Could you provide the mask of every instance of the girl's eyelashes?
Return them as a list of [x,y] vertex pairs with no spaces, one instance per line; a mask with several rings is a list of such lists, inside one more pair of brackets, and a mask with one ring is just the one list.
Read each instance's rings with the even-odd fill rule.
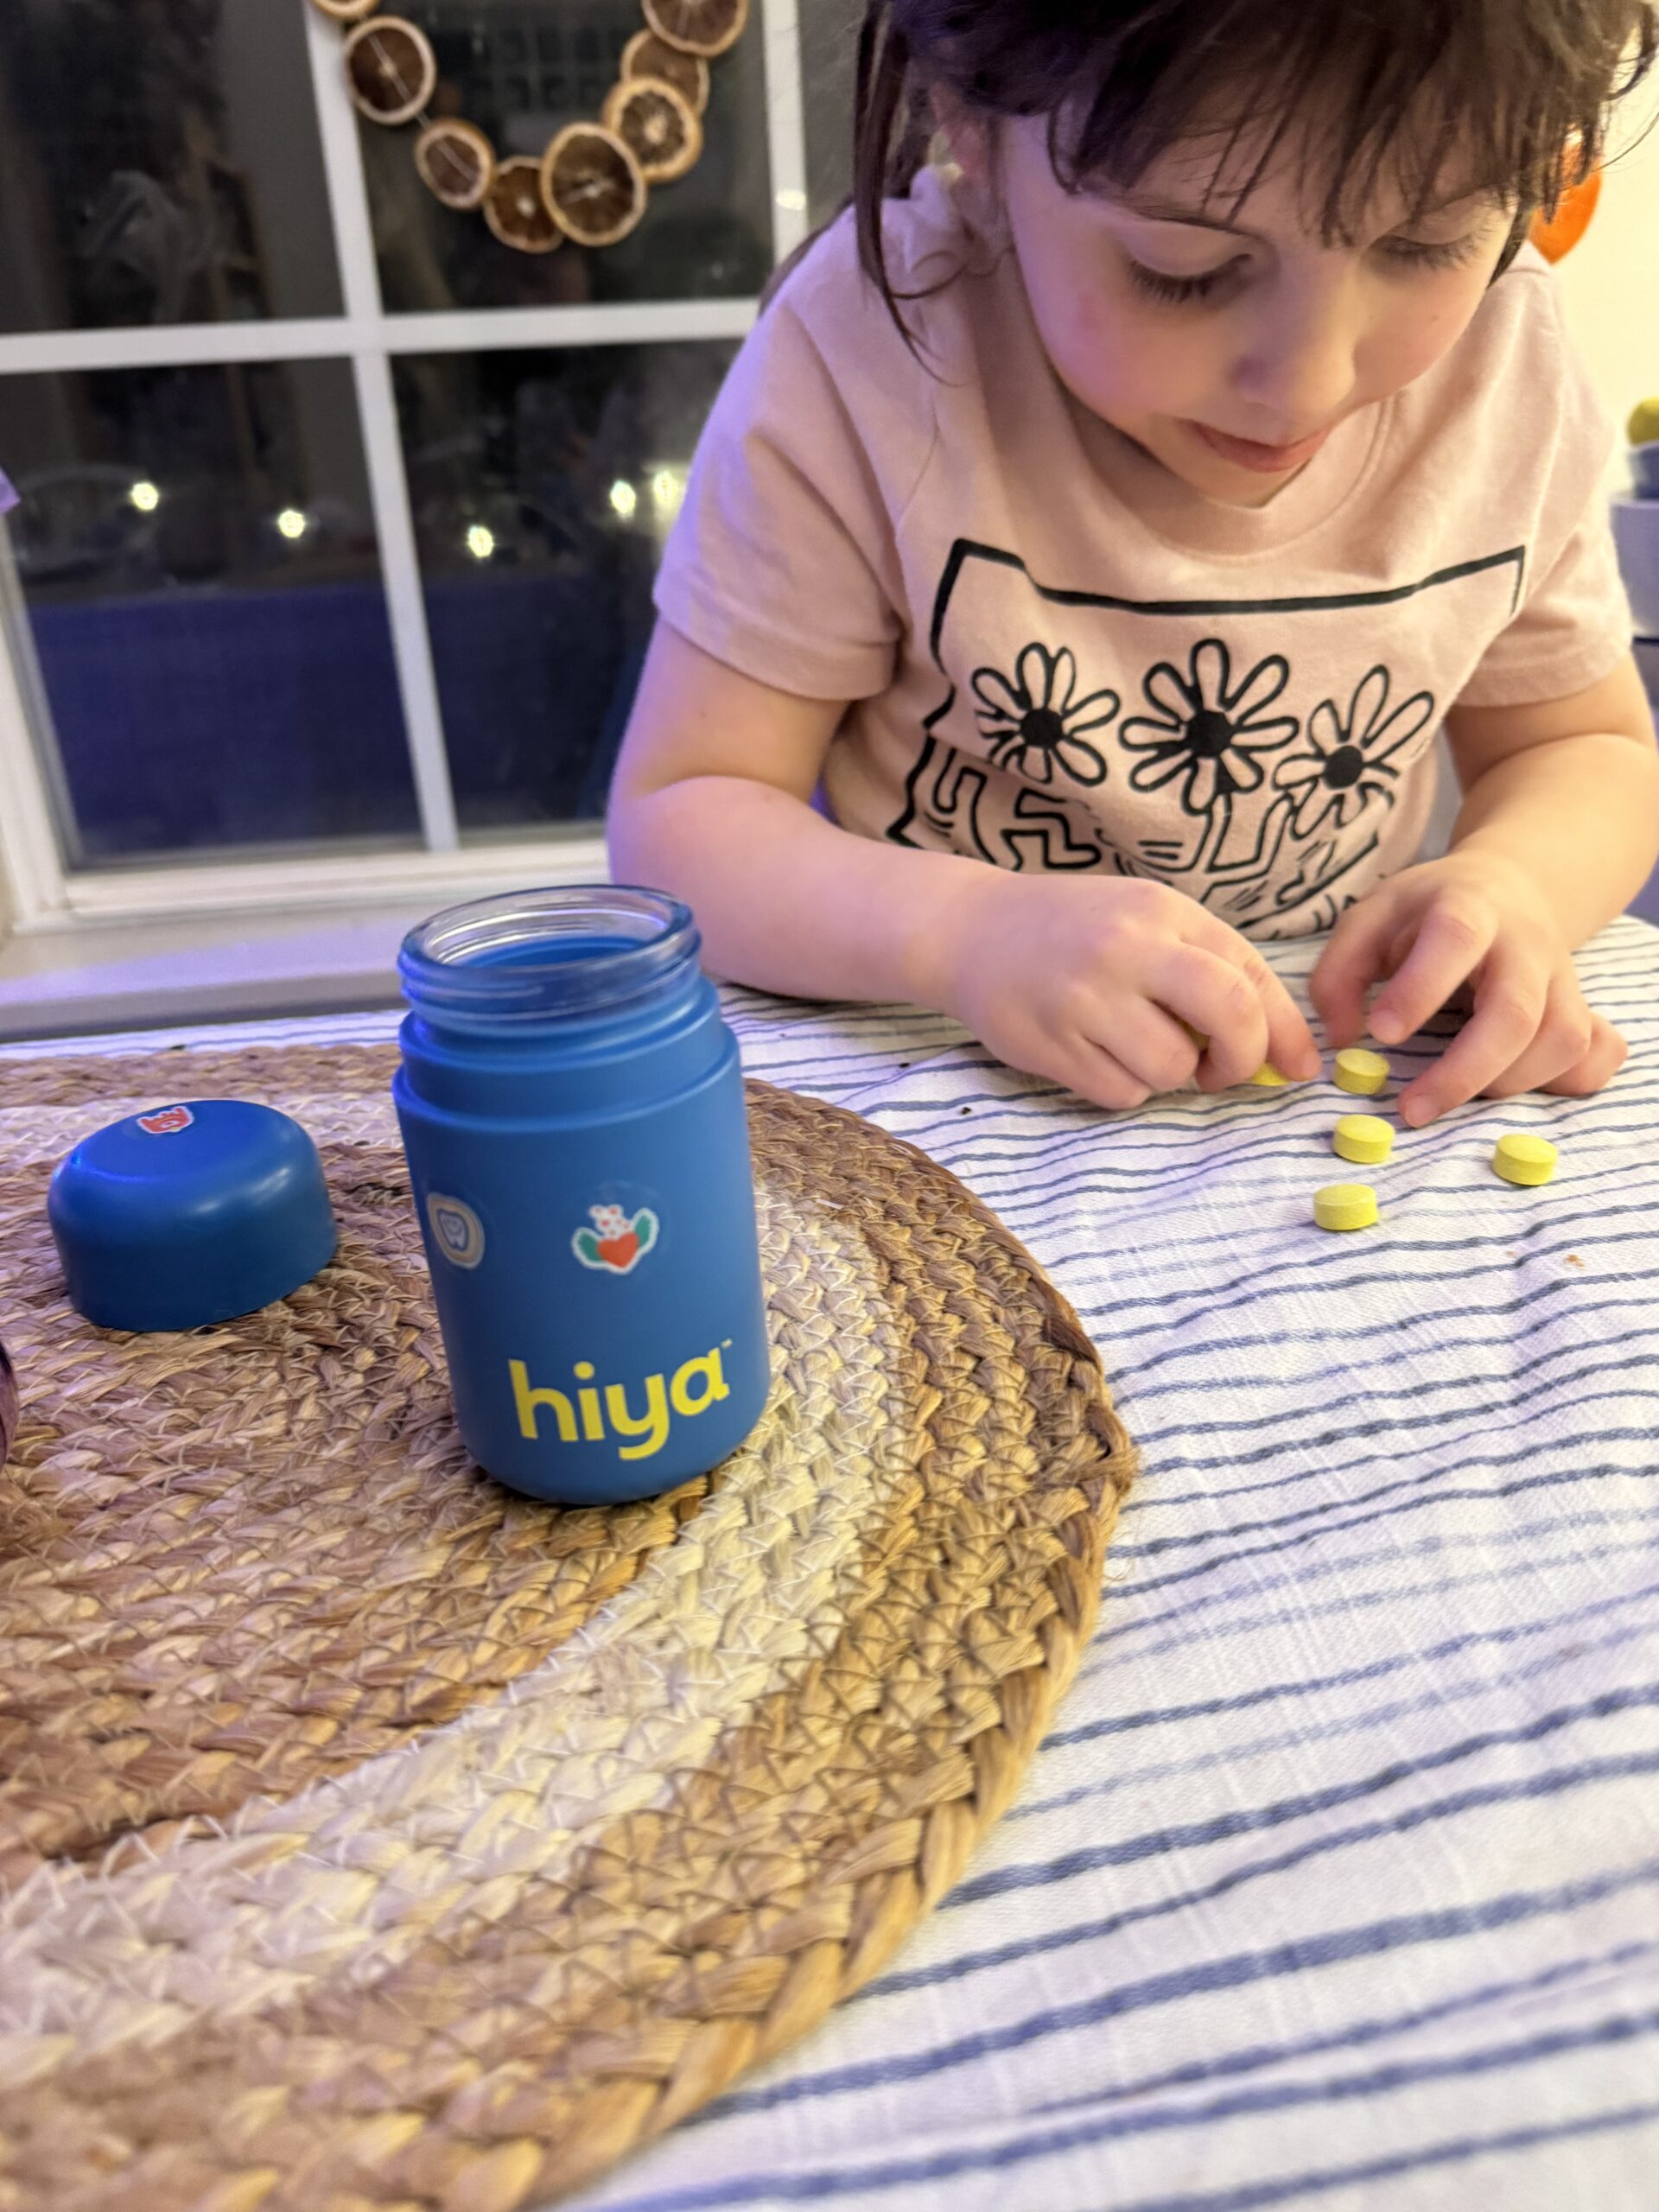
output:
[[1167,303],[1179,304],[1203,300],[1212,294],[1237,264],[1231,261],[1217,270],[1190,277],[1178,277],[1152,269],[1128,256],[1126,265],[1132,284],[1147,296]]
[[1483,234],[1475,232],[1458,240],[1438,244],[1392,238],[1382,242],[1382,249],[1390,258],[1418,269],[1445,270],[1465,265],[1475,258],[1486,242]]
[[[1237,256],[1214,270],[1191,276],[1177,276],[1151,268],[1130,256],[1126,256],[1127,272],[1134,287],[1147,297],[1172,305],[1197,303],[1208,298],[1239,270],[1243,264]],[[1441,270],[1465,265],[1478,256],[1487,243],[1483,232],[1477,232],[1452,242],[1435,243],[1390,238],[1379,242],[1378,249],[1388,259],[1413,270]]]

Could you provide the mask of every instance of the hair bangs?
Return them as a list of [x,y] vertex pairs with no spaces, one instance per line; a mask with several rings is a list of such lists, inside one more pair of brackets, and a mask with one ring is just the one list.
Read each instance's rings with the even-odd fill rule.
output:
[[1516,245],[1535,207],[1548,213],[1602,158],[1611,105],[1644,76],[1659,48],[1659,0],[870,0],[860,37],[855,170],[861,257],[904,329],[887,275],[880,211],[884,197],[906,191],[925,156],[933,96],[982,118],[1046,117],[1054,173],[1066,188],[1131,189],[1171,154],[1192,155],[1202,200],[1235,215],[1271,169],[1294,159],[1313,226],[1330,242],[1351,243],[1385,184],[1412,222],[1449,197],[1487,195],[1515,212]]

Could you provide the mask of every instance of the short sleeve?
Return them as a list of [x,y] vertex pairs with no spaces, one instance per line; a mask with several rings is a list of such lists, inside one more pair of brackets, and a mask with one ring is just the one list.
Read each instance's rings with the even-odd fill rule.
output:
[[[741,672],[796,696],[849,702],[878,695],[893,682],[905,615],[893,523],[925,464],[932,410],[923,372],[893,332],[876,328],[863,278],[829,238],[828,268],[806,265],[766,311],[736,359],[700,440],[682,509],[665,549],[654,593],[661,617],[697,646]],[[791,298],[802,277],[814,321],[836,318],[836,289],[844,291],[835,364]],[[861,325],[870,342],[864,349],[848,342]]]
[[1552,308],[1526,378],[1532,389],[1516,401],[1517,435],[1528,418],[1554,441],[1548,471],[1531,537],[1520,602],[1512,619],[1489,646],[1458,702],[1472,707],[1522,705],[1571,696],[1606,676],[1631,645],[1633,622],[1619,571],[1604,477],[1616,435],[1583,363],[1566,336],[1552,278],[1541,272],[1522,279],[1550,286]]

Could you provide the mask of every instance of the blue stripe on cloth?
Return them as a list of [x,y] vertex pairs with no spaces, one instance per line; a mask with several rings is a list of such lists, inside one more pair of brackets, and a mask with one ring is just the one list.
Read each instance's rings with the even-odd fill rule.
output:
[[1376,1656],[1361,1664],[1324,1675],[1308,1675],[1255,1685],[1245,1690],[1184,1706],[1155,1707],[1140,1711],[1108,1714],[1071,1727],[1053,1730],[1044,1742],[1046,1752],[1147,1727],[1176,1725],[1200,1717],[1238,1713],[1262,1705],[1322,1695],[1332,1689],[1373,1683],[1407,1667],[1420,1667],[1478,1648],[1503,1646],[1524,1637],[1553,1632],[1583,1621],[1601,1620],[1610,1608],[1659,1597],[1659,1582],[1647,1582],[1633,1590],[1536,1620],[1507,1623],[1494,1629],[1466,1630],[1417,1650]]
[[842,2094],[878,2083],[909,2082],[1077,2027],[1094,2028],[1130,2012],[1190,1999],[1197,1994],[1300,1975],[1338,1961],[1379,1958],[1403,1947],[1433,1943],[1512,1927],[1543,1915],[1559,1913],[1659,1881],[1659,1860],[1629,1875],[1600,1877],[1569,1885],[1545,1897],[1513,1893],[1471,1905],[1324,1931],[1267,1949],[1209,1959],[1046,2009],[993,2030],[976,2031],[943,2045],[814,2075],[806,2072],[767,2088],[736,2092],[702,2118],[702,2126],[724,2113],[774,2110],[800,2100]]
[[[1397,1515],[1436,1510],[1449,1503],[1495,1502],[1552,1488],[1616,1478],[1650,1479],[1656,1470],[1622,1460],[1584,1467],[1569,1466],[1505,1483],[1469,1488],[1448,1484],[1428,1494],[1396,1496],[1395,1503],[1374,1512],[1357,1514],[1324,1527],[1300,1530],[1262,1545],[1245,1546],[1225,1555],[1159,1575],[1136,1577],[1138,1593],[1178,1586],[1237,1564],[1240,1560],[1274,1555],[1357,1528],[1380,1523]],[[1579,1440],[1584,1445],[1617,1441],[1651,1446],[1656,1429],[1651,1425],[1586,1435]],[[1379,1486],[1371,1496],[1416,1491],[1436,1480],[1442,1471],[1435,1469],[1406,1482]]]
[[[1659,2101],[1649,2101],[1561,2121],[1456,2137],[1411,2151],[1218,2189],[1115,2199],[1110,2212],[1248,2212],[1377,2181],[1392,2180],[1427,2166],[1462,2163],[1498,2149],[1520,2150],[1627,2128],[1659,2118]],[[719,2208],[763,2202],[794,2203],[841,2197],[877,2188],[937,2184],[986,2168],[1002,2171],[1058,2152],[1101,2143],[1126,2131],[1111,2120],[1052,2126],[988,2149],[941,2152],[925,2158],[893,2158],[859,2168],[783,2176],[737,2176],[713,2190],[695,2188],[620,2200],[627,2212],[719,2212]],[[1492,2053],[1492,2063],[1511,2064],[1580,2048],[1628,2044],[1659,2025],[1659,2012],[1633,2021],[1619,2017],[1577,2043],[1564,2035]],[[1461,2073],[1477,2074],[1486,2054],[1476,2054],[1461,2064],[1456,2060],[1381,2074],[1348,2088],[1347,2094],[1369,2094],[1414,2080],[1454,2080]],[[1316,2085],[1309,2096],[1323,2114],[1344,2092],[1344,2086]],[[1196,2124],[1178,2112],[1165,2124],[1175,2127]],[[1276,2109],[1282,2112],[1301,2100],[1287,2094]],[[1621,2212],[1641,2212],[1634,2199]]]
[[[1606,1780],[1647,1777],[1659,1772],[1659,1751],[1581,1762],[1568,1770],[1538,1772],[1521,1781],[1470,1787],[1377,1819],[1329,1832],[1287,1850],[1235,1866],[1224,1875],[1090,1921],[1051,1926],[1039,1936],[1014,1939],[982,1951],[960,1952],[938,1966],[891,1972],[849,2000],[855,2004],[915,1989],[957,1984],[974,1974],[1049,1953],[1065,1953],[1138,1925],[1231,1897],[1250,1884],[1305,1867],[1313,1862],[1380,1839],[1394,1839],[1473,1810],[1546,1801]],[[1658,1861],[1630,1879],[1639,1886],[1659,1878]]]
[[[1120,1594],[1122,1614],[1112,1641],[1120,1667],[1133,1643],[1135,1658],[1143,1663],[1192,1643],[1194,1628],[1213,1642],[1362,1614],[1373,1608],[1485,1590],[1516,1590],[1529,1577],[1592,1567],[1623,1558],[1649,1567],[1659,1563],[1650,1531],[1652,1506],[1645,1504],[1621,1510],[1593,1509],[1540,1521],[1529,1529],[1484,1529],[1455,1537],[1433,1530],[1363,1552],[1297,1562],[1281,1574],[1252,1573],[1247,1592],[1255,1597],[1290,1587],[1304,1592],[1328,1580],[1338,1585],[1334,1597],[1211,1621],[1203,1616],[1240,1602],[1237,1588],[1185,1591],[1175,1603],[1141,1611],[1136,1586],[1126,1579]],[[1358,1578],[1369,1568],[1422,1557],[1454,1556],[1473,1549],[1497,1558],[1497,1566],[1407,1583],[1391,1580],[1381,1587],[1359,1586]],[[1641,1532],[1629,1542],[1591,1547],[1581,1541],[1584,1529],[1630,1526]],[[1184,1634],[1150,1643],[1141,1642],[1144,1630],[1179,1624]],[[1084,1676],[1112,1661],[1098,1644],[1079,1672]],[[1557,1554],[1542,1551],[1541,1540],[1565,1535],[1579,1539]]]

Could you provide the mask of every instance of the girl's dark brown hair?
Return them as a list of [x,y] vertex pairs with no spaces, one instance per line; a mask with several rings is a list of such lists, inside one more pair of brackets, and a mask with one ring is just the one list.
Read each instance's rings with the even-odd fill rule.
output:
[[1045,117],[1056,177],[1070,190],[1092,180],[1127,190],[1173,143],[1202,133],[1217,137],[1223,162],[1261,118],[1274,118],[1252,172],[1230,200],[1236,210],[1297,130],[1304,168],[1318,170],[1323,235],[1338,241],[1390,166],[1415,220],[1433,200],[1449,156],[1458,155],[1459,187],[1493,192],[1517,210],[1505,267],[1538,207],[1553,214],[1562,191],[1587,175],[1602,154],[1610,106],[1644,75],[1659,49],[1659,0],[869,0],[859,40],[854,166],[860,257],[908,339],[884,250],[882,200],[906,192],[925,158],[935,95],[969,118]]

